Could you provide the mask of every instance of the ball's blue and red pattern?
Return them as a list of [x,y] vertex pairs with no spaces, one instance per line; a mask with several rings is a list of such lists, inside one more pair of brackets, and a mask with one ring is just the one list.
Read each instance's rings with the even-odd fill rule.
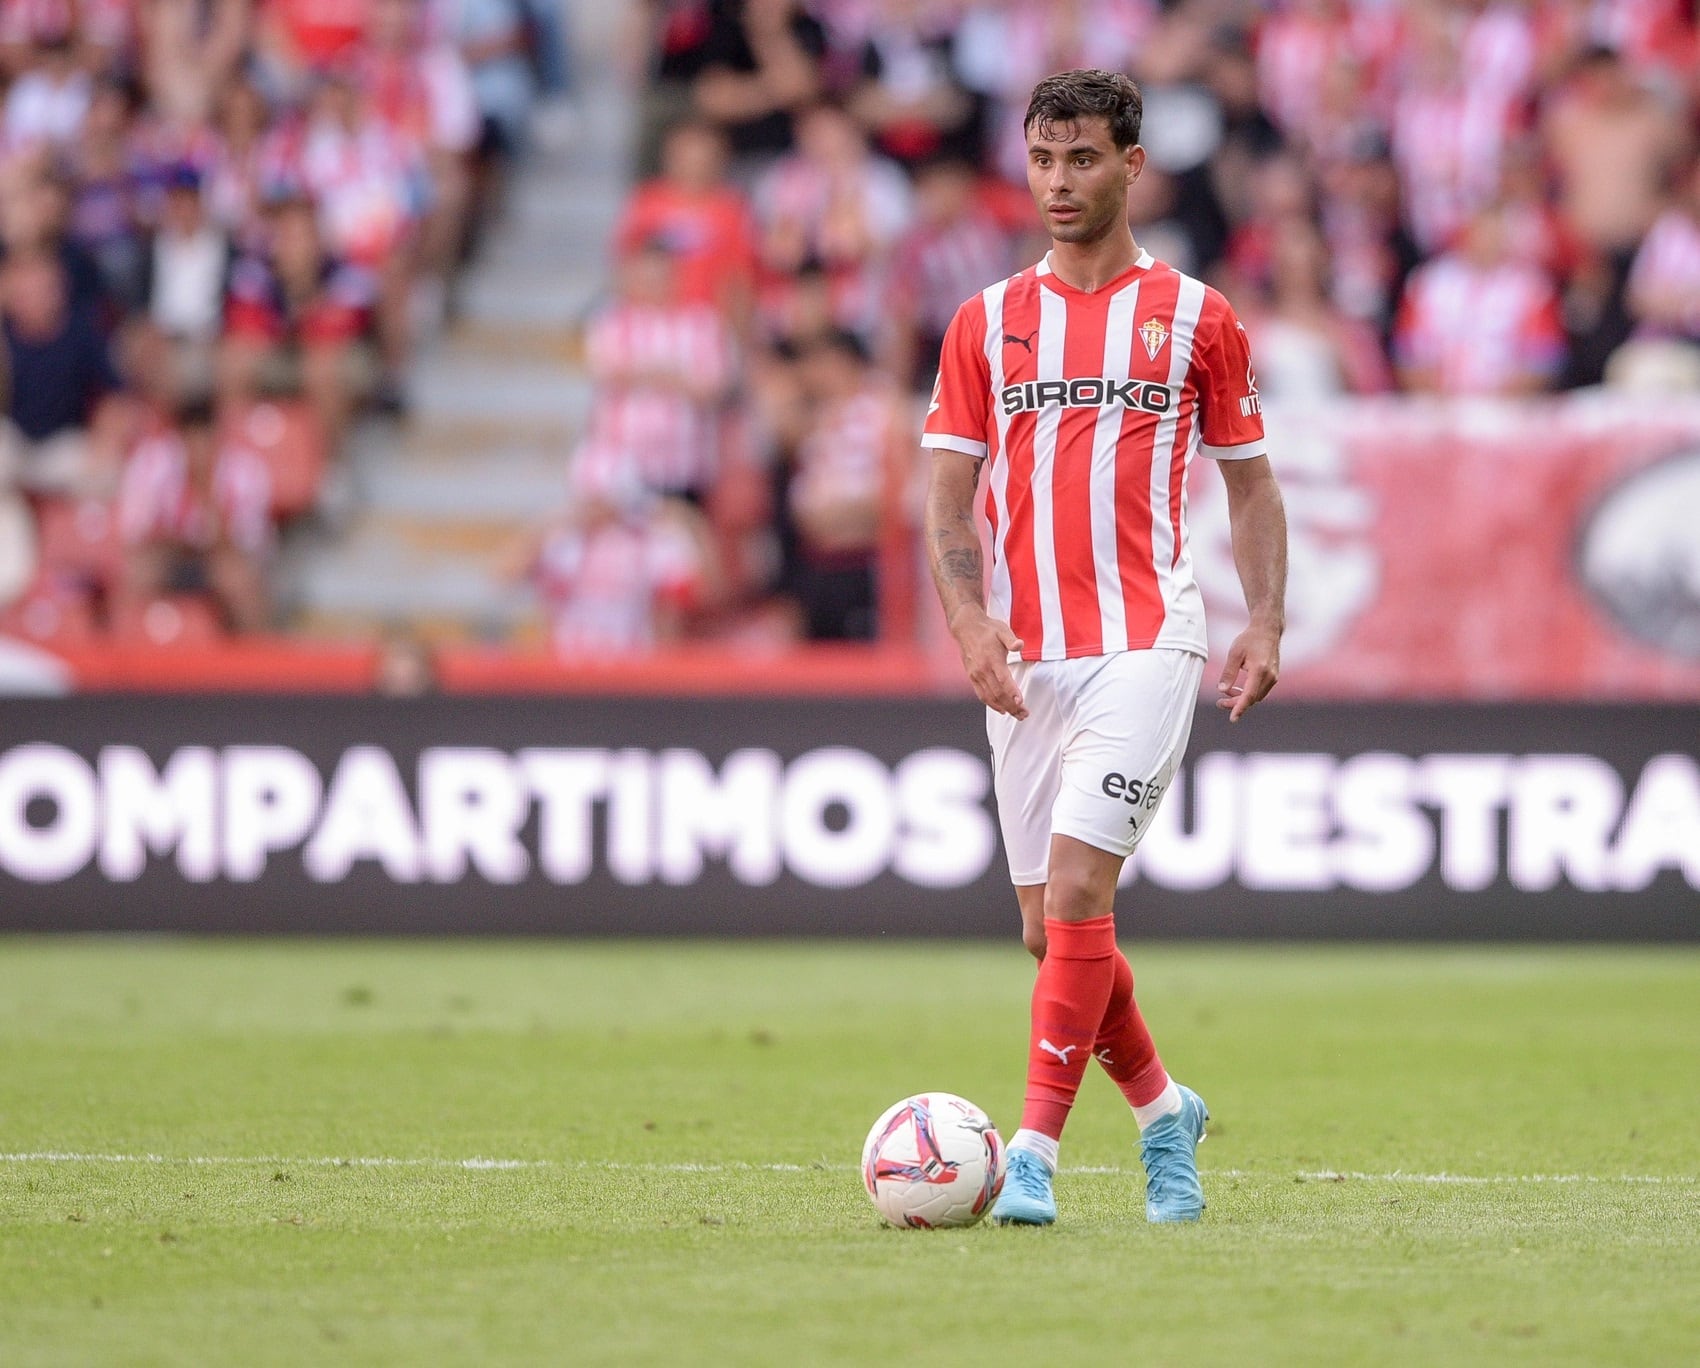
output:
[[[948,1183],[954,1181],[959,1165],[942,1157],[934,1130],[930,1097],[923,1095],[908,1099],[883,1127],[869,1154],[865,1167],[864,1180],[870,1191],[874,1191],[879,1180],[897,1180],[909,1183]],[[890,1159],[883,1152],[884,1144],[905,1125],[913,1123],[917,1154],[915,1162],[902,1162]]]
[[893,1225],[925,1229],[971,1225],[987,1211],[1003,1186],[1004,1153],[1001,1139],[986,1113],[964,1099],[949,1093],[925,1093],[906,1098],[883,1113],[866,1138],[863,1155],[863,1182],[877,1210]]

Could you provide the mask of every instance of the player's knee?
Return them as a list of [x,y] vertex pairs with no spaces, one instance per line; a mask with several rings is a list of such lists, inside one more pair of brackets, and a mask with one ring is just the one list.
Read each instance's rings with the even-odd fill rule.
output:
[[1107,901],[1098,885],[1092,879],[1071,877],[1067,872],[1054,871],[1046,887],[1044,912],[1045,918],[1067,921],[1079,921],[1109,914],[1113,909],[1113,889],[1111,899]]

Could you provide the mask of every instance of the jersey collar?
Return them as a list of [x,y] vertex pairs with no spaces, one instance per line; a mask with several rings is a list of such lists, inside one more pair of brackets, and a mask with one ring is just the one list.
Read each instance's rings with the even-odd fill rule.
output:
[[1102,296],[1112,292],[1126,282],[1134,273],[1150,270],[1155,263],[1150,253],[1142,248],[1134,263],[1122,273],[1095,291],[1080,290],[1053,273],[1051,265],[1051,254],[1048,250],[1034,270],[1042,283],[1057,291],[1084,297]]

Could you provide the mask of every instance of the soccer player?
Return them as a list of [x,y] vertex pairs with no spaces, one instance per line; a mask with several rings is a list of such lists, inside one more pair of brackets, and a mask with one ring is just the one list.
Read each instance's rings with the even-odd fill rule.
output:
[[[933,453],[925,522],[933,576],[972,685],[987,707],[996,797],[1027,948],[1037,959],[1023,1123],[1010,1141],[1008,1179],[992,1216],[1001,1224],[1050,1225],[1059,1139],[1089,1060],[1096,1058],[1127,1097],[1140,1129],[1149,1221],[1194,1221],[1205,1205],[1194,1156],[1209,1114],[1200,1096],[1168,1078],[1134,997],[1132,972],[1116,944],[1112,906],[1119,873],[1168,789],[1186,745],[1207,651],[1201,597],[1192,572],[1184,514],[1186,470],[1196,453],[1215,459],[1227,483],[1236,564],[1251,615],[1221,673],[1217,701],[1236,722],[1275,685],[1287,565],[1284,507],[1265,452],[1261,408],[1244,331],[1222,295],[1143,253],[1129,230],[1128,192],[1143,170],[1140,90],[1124,75],[1077,69],[1039,82],[1026,115],[1028,183],[1053,246],[1043,261],[965,301],[949,327],[922,444]],[[983,473],[992,547],[990,604],[972,505]]]

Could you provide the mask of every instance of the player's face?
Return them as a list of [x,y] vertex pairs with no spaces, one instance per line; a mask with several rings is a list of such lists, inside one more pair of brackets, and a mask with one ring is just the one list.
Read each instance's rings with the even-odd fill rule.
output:
[[1085,243],[1098,241],[1127,220],[1127,191],[1143,167],[1145,155],[1141,146],[1118,150],[1111,136],[1107,119],[1099,115],[1064,124],[1036,124],[1029,129],[1027,172],[1030,189],[1048,234],[1058,243]]

